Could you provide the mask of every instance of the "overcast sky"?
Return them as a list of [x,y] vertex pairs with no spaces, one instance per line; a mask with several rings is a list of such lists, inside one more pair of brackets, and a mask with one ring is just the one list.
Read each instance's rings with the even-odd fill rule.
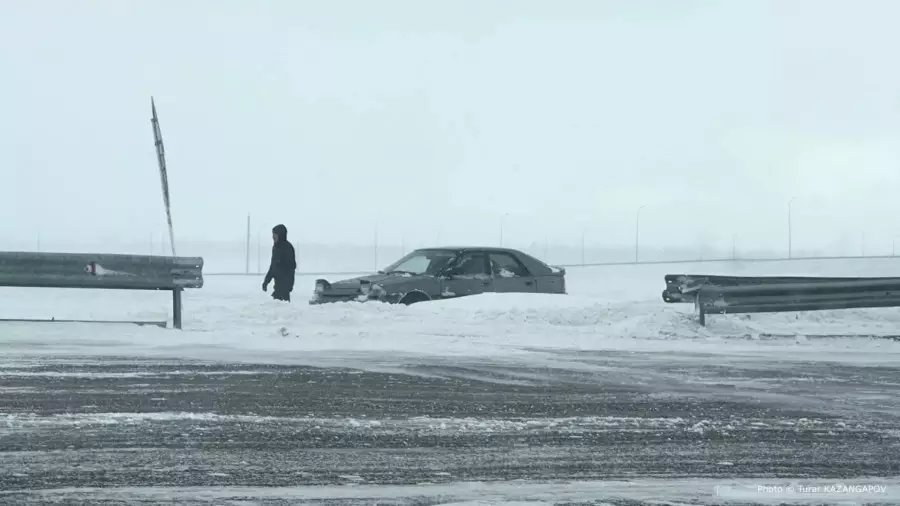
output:
[[383,240],[497,243],[502,219],[507,241],[579,242],[586,228],[589,242],[631,243],[640,205],[642,245],[730,242],[734,233],[745,243],[781,249],[787,242],[787,202],[793,197],[795,245],[866,240],[884,245],[900,234],[900,68],[898,64],[900,2],[856,0],[464,1],[300,1],[6,1],[0,3],[0,143],[2,186],[0,236],[8,238],[143,238],[166,231],[150,123],[150,95],[155,96],[167,153],[177,239],[241,239],[247,212],[253,213],[254,229],[285,222],[295,242],[370,242],[376,221]]

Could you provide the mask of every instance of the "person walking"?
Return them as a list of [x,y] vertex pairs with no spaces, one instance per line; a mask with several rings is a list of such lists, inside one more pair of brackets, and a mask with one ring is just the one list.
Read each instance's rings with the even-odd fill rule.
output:
[[267,292],[269,283],[274,280],[274,288],[272,294],[272,299],[289,302],[295,279],[296,262],[294,246],[287,240],[287,228],[282,223],[272,228],[273,245],[270,266],[262,285],[263,291]]

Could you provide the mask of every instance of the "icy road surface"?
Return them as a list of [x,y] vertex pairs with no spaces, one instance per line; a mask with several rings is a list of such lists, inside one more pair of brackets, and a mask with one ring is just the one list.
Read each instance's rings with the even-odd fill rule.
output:
[[[888,309],[798,314],[712,317],[708,329],[697,327],[687,305],[665,305],[659,297],[665,272],[726,272],[839,275],[889,275],[897,263],[671,266],[570,269],[568,296],[486,296],[407,307],[349,304],[309,307],[303,300],[304,279],[299,280],[294,305],[267,300],[255,278],[208,278],[205,289],[189,293],[185,300],[186,330],[70,324],[0,324],[0,503],[5,504],[461,504],[651,504],[654,500],[707,504],[897,504],[900,500],[900,367],[900,342],[884,337],[900,333],[900,310]],[[0,317],[150,319],[168,315],[166,294],[18,289],[0,291]]]

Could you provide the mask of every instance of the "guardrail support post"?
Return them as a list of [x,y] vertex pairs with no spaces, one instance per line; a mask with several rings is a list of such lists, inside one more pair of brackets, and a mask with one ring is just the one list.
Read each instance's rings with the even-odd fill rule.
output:
[[700,325],[705,327],[706,319],[706,314],[702,305],[700,301],[700,292],[698,291],[695,296],[694,299],[695,312],[697,313]]
[[173,327],[177,329],[182,329],[182,288],[175,288],[173,291]]

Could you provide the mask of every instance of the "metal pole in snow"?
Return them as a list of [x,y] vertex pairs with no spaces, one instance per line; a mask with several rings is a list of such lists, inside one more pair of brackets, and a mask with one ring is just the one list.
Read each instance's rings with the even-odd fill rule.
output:
[[636,213],[635,241],[635,263],[639,263],[639,240],[640,222],[640,218],[641,210],[647,206],[642,204],[638,209]]
[[246,245],[245,270],[246,274],[250,273],[249,269],[250,261],[250,240],[251,236],[250,231],[251,217],[249,212],[247,216],[246,235]]
[[177,256],[174,241],[174,234],[172,220],[167,172],[163,143],[154,99],[151,96],[151,105],[152,115],[151,122],[153,130],[155,147],[156,147],[165,210],[166,212],[170,243],[173,257]]
[[792,204],[796,197],[792,197],[788,203],[788,251],[789,255],[788,258],[792,258]]
[[583,227],[581,238],[581,265],[584,266],[586,262],[585,261],[585,238],[586,232],[584,228]]

